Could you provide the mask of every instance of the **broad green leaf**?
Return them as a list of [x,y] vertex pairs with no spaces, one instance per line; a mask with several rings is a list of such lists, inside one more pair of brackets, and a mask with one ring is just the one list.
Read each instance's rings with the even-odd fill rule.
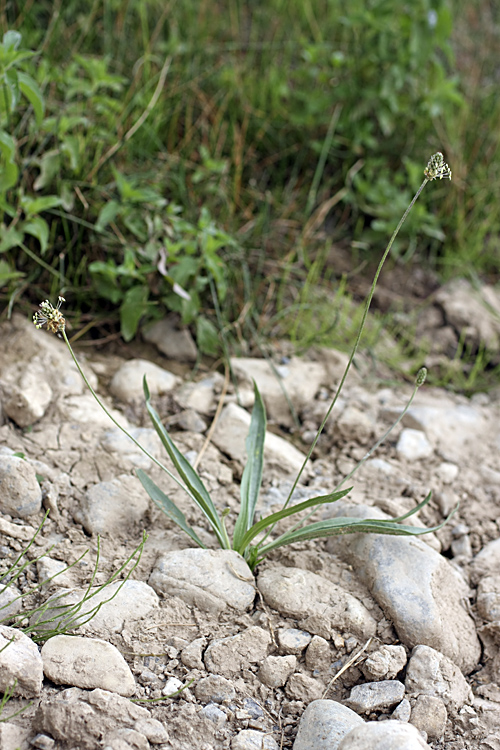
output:
[[23,226],[24,231],[37,239],[40,244],[41,255],[45,254],[47,248],[49,236],[49,227],[46,221],[41,217],[37,216],[30,221],[24,223]]
[[183,513],[168,497],[150,478],[143,470],[137,468],[136,474],[152,501],[194,541],[200,548],[207,548],[188,524]]
[[196,338],[197,344],[201,352],[210,356],[217,356],[221,349],[221,345],[218,332],[215,326],[204,316],[199,316],[196,320]]
[[225,529],[211,498],[202,481],[195,470],[174,444],[167,431],[163,425],[158,414],[150,402],[150,395],[146,378],[144,376],[143,385],[148,413],[155,429],[179,475],[188,489],[191,496],[208,520],[217,537],[222,548],[227,549],[231,548]]
[[254,382],[254,390],[255,398],[249,431],[246,441],[246,462],[242,477],[240,488],[241,503],[240,510],[235,526],[233,537],[233,548],[239,551],[242,539],[253,523],[257,501],[259,496],[262,479],[264,455],[264,445],[267,423],[265,407],[256,383]]
[[61,200],[58,196],[52,195],[47,196],[41,196],[37,198],[31,198],[28,196],[23,196],[21,203],[26,214],[29,217],[36,215],[51,208],[61,206]]
[[13,138],[5,130],[0,130],[0,149],[6,161],[13,161],[15,157],[16,153],[16,144]]
[[53,149],[44,153],[40,161],[40,173],[36,179],[33,186],[35,191],[40,190],[48,186],[56,175],[60,172],[61,164],[59,149]]
[[12,30],[7,30],[3,36],[2,41],[2,45],[6,51],[10,49],[16,50],[19,46],[22,39],[22,35],[18,31]]
[[0,254],[7,251],[14,247],[19,247],[23,240],[24,235],[16,228],[10,228],[4,232],[2,237],[0,241]]
[[101,210],[98,217],[97,221],[95,225],[95,230],[98,232],[103,232],[106,227],[113,221],[121,210],[121,206],[118,202],[111,200],[104,205]]
[[125,341],[128,342],[134,338],[141,318],[147,310],[149,294],[149,288],[144,285],[133,287],[126,292],[125,296],[120,308],[121,333]]
[[44,101],[42,93],[35,80],[30,76],[23,72],[18,72],[18,76],[19,88],[26,97],[32,106],[37,123],[39,126],[44,116]]
[[13,162],[7,162],[3,165],[0,165],[0,195],[5,193],[11,188],[17,184],[19,172],[17,165]]
[[2,287],[10,281],[16,279],[21,278],[25,275],[21,272],[19,272],[12,268],[9,263],[2,259],[0,262],[0,287]]

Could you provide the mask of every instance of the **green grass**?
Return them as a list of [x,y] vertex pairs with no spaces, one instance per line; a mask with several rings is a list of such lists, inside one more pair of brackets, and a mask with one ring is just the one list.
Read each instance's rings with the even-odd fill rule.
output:
[[[431,265],[446,279],[457,273],[496,280],[498,273],[499,106],[494,87],[500,34],[489,18],[486,0],[457,5],[419,0],[403,9],[393,0],[356,0],[347,7],[339,0],[273,0],[245,5],[232,0],[188,0],[182,3],[105,0],[90,5],[74,0],[60,4],[42,0],[5,6],[0,15],[1,27],[22,33],[22,46],[37,53],[19,67],[37,81],[46,108],[38,122],[24,97],[9,112],[0,95],[0,126],[15,139],[19,182],[0,193],[4,224],[20,234],[11,247],[0,247],[0,297],[8,307],[62,294],[71,299],[75,328],[87,326],[95,339],[110,325],[120,327],[125,340],[134,336],[140,324],[175,309],[194,330],[203,351],[217,355],[217,330],[221,325],[228,341],[252,337],[252,331],[289,335],[303,349],[318,327],[321,335],[335,326],[335,316],[328,314],[323,295],[330,286],[337,307],[349,289],[338,272],[327,277],[321,258],[337,243],[352,249],[353,267],[374,261],[421,180],[421,166],[431,150],[442,149],[454,172],[453,190],[439,189],[421,197],[391,251],[397,260]],[[285,302],[299,313],[299,322],[287,327]],[[33,203],[26,214],[26,199],[51,199],[55,205]],[[342,324],[334,342],[349,336],[349,326]]]

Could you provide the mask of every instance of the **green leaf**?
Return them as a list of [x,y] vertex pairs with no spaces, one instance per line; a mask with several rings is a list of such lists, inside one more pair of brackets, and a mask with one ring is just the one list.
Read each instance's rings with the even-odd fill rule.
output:
[[[286,533],[270,543],[262,547],[259,551],[261,558],[276,548],[293,543],[313,539],[352,533],[374,533],[407,536],[417,536],[437,531],[445,525],[458,509],[458,505],[442,523],[430,528],[408,526],[399,524],[396,519],[364,519],[343,517],[321,521]],[[428,502],[428,498],[423,503]]]
[[10,49],[16,50],[21,42],[23,36],[18,32],[14,30],[8,30],[3,36],[2,41],[2,45],[6,51]]
[[240,485],[241,507],[236,523],[233,536],[233,548],[239,551],[242,539],[253,523],[257,501],[259,496],[262,479],[264,455],[264,445],[267,423],[265,407],[256,383],[254,382],[254,389],[255,399],[249,431],[246,441],[247,458]]
[[210,496],[198,474],[195,470],[174,444],[167,431],[163,425],[158,414],[150,402],[150,394],[147,384],[146,376],[143,378],[143,385],[148,413],[155,429],[179,475],[185,484],[191,497],[207,518],[223,549],[230,549],[231,547],[226,531]]
[[45,108],[43,96],[39,87],[35,80],[30,76],[23,72],[18,72],[18,77],[19,87],[32,106],[38,126],[40,124],[43,118]]
[[309,508],[335,502],[344,497],[353,489],[351,487],[345,490],[338,491],[322,496],[313,497],[295,505],[280,510],[262,519],[254,524],[247,532],[243,538],[239,550],[245,551],[252,540],[260,533],[269,527],[274,525],[286,518]]
[[23,224],[24,231],[37,239],[40,244],[41,255],[45,254],[48,245],[49,233],[49,227],[47,223],[43,218],[38,216],[33,218],[32,220]]
[[60,173],[61,163],[60,154],[58,149],[53,149],[55,150],[46,151],[40,161],[40,173],[36,179],[33,186],[35,191],[40,190],[48,186],[56,175]]
[[199,349],[204,354],[211,356],[217,356],[221,349],[221,345],[218,332],[216,328],[210,320],[203,316],[199,316],[196,320],[196,338]]
[[137,468],[136,474],[152,501],[194,541],[200,548],[207,548],[196,534],[194,530],[188,525],[183,513],[168,497],[150,478],[143,470]]
[[0,287],[2,287],[10,281],[16,279],[21,278],[25,275],[21,272],[19,272],[12,268],[9,263],[2,259],[0,262]]
[[0,166],[0,194],[4,193],[16,184],[18,179],[18,168],[15,162],[16,150],[16,144],[13,138],[7,132],[0,130],[0,151],[4,160],[4,164]]
[[0,242],[0,254],[7,251],[14,247],[18,247],[21,245],[24,236],[22,232],[19,231],[15,228],[10,228],[4,232],[2,238]]
[[146,285],[142,285],[133,287],[126,292],[120,310],[121,333],[125,341],[128,342],[134,338],[141,318],[146,312],[148,307],[149,289]]
[[47,196],[43,196],[36,198],[31,198],[28,196],[23,196],[21,203],[26,214],[29,217],[36,215],[51,208],[61,206],[61,200],[58,196],[52,195]]
[[103,232],[106,227],[113,221],[121,210],[121,207],[119,203],[113,200],[111,200],[103,206],[99,214],[97,221],[95,225],[95,230],[98,232]]

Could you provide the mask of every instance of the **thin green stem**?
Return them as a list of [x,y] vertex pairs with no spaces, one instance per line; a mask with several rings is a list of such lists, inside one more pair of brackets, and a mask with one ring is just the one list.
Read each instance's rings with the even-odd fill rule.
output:
[[185,486],[173,473],[151,454],[123,427],[119,423],[108,410],[98,396],[92,387],[84,373],[75,355],[68,339],[64,328],[60,331],[69,350],[75,364],[86,385],[99,405],[112,422],[152,461],[160,468],[171,478],[185,491],[191,496],[190,492]]
[[426,177],[407,208],[397,226],[389,242],[376,271],[370,291],[365,303],[363,315],[356,339],[347,364],[338,388],[334,397],[318,430],[314,440],[298,473],[283,508],[287,507],[316,445],[328,419],[336,403],[344,385],[355,355],[358,349],[361,337],[366,321],[380,273],[395,240],[401,228],[409,213],[428,181]]

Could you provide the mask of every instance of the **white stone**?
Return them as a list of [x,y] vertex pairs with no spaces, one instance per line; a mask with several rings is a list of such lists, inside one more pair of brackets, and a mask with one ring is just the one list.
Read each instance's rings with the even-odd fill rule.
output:
[[92,487],[86,492],[76,515],[88,533],[113,535],[125,531],[142,520],[149,507],[148,495],[137,478],[125,474],[109,482],[102,482]]
[[43,673],[42,659],[36,645],[27,635],[16,629],[0,625],[0,692],[4,693],[8,688],[13,688],[13,696],[34,697],[39,695],[42,687]]
[[44,675],[57,684],[70,685],[87,689],[101,688],[128,697],[134,694],[136,687],[134,678],[125,660],[116,647],[104,640],[64,635],[58,635],[48,640],[43,647],[41,653],[43,663]]
[[17,518],[23,518],[39,512],[42,504],[42,492],[36,477],[36,472],[29,462],[19,457],[3,455],[0,458],[0,511],[5,514]]
[[[79,634],[89,634],[106,637],[113,633],[121,632],[143,618],[151,614],[159,606],[159,599],[154,590],[144,582],[137,580],[130,580],[113,582],[101,590],[97,588],[89,589],[61,589],[47,599],[47,609],[42,613],[35,614],[31,619],[30,623],[42,631],[59,627],[70,618],[72,628],[79,628]],[[62,607],[73,607],[81,602],[87,594],[88,597],[76,614],[71,615]],[[93,617],[88,621],[88,614],[98,606],[102,605]]]
[[313,400],[316,393],[327,380],[326,367],[321,363],[302,360],[294,357],[290,361],[285,368],[279,367],[274,371],[269,362],[264,359],[248,358],[231,358],[231,368],[240,381],[248,384],[253,378],[256,382],[270,418],[280,424],[291,427],[294,425],[293,417],[284,392],[285,391],[296,412],[299,412]]
[[147,360],[141,359],[133,359],[124,363],[114,375],[110,384],[110,391],[117,398],[126,403],[144,402],[143,378],[146,377],[149,390],[151,395],[160,396],[170,392],[179,384],[180,379],[170,372]]
[[[300,720],[298,732],[292,750],[331,750],[338,747],[341,740],[356,727],[364,724],[363,719],[348,707],[336,701],[330,700],[316,700],[309,704]],[[370,746],[366,745],[364,750]]]
[[261,572],[258,578],[258,587],[267,604],[283,614],[299,619],[320,615],[328,622],[330,629],[342,632],[349,632],[364,638],[374,636],[376,629],[376,622],[365,606],[356,598],[329,580],[307,570],[296,568],[277,566],[267,568]]
[[421,431],[409,428],[404,428],[401,433],[396,448],[399,457],[411,461],[415,461],[421,459],[430,457],[433,453],[433,448],[425,434]]
[[260,663],[267,655],[268,648],[271,644],[271,637],[268,631],[256,626],[248,628],[237,635],[212,641],[206,650],[204,657],[206,669],[210,672],[230,678],[240,674],[242,670],[248,669],[253,664]]
[[391,720],[380,722],[368,722],[352,730],[338,745],[338,750],[393,750],[430,750],[429,745],[425,742],[417,729],[410,724]]
[[[212,438],[213,443],[223,452],[244,465],[246,461],[246,440],[250,425],[251,417],[248,412],[235,404],[230,403],[223,410],[217,422]],[[264,448],[264,465],[288,474],[295,474],[300,470],[306,455],[282,438],[270,432],[266,432]]]
[[233,550],[213,550],[193,548],[168,552],[158,560],[149,579],[149,583],[157,592],[171,596],[177,596],[190,605],[194,605],[205,611],[217,613],[231,607],[242,612],[252,606],[255,596],[255,582],[252,572],[242,557]]

